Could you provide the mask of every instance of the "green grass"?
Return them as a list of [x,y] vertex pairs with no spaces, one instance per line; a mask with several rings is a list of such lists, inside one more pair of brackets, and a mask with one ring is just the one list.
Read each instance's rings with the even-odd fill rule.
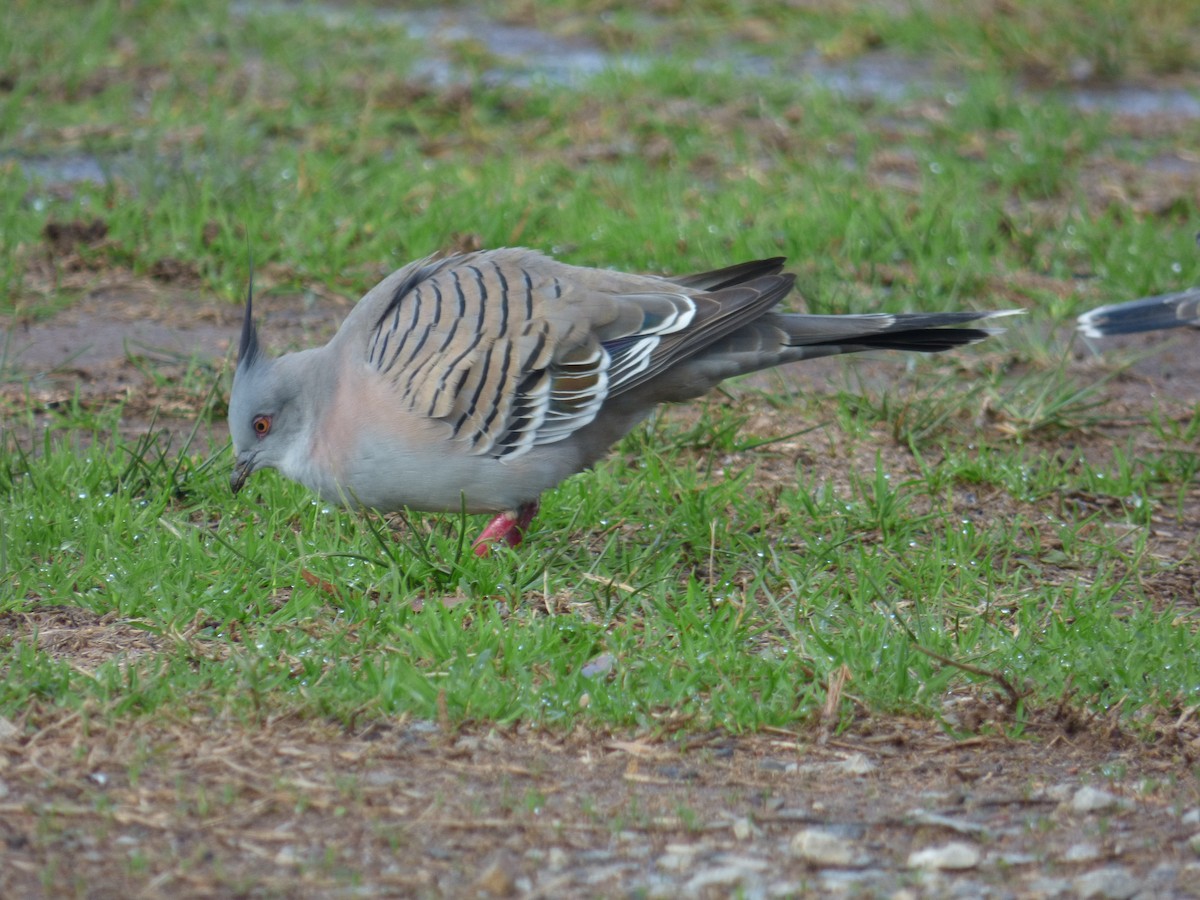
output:
[[[920,653],[917,646],[1036,685],[1035,698],[1055,697],[1070,687],[1096,704],[1138,706],[1195,693],[1194,615],[1141,605],[1126,570],[1142,561],[1144,537],[1097,533],[1097,515],[1040,522],[1044,492],[1084,491],[1122,498],[1155,488],[1154,472],[1123,461],[1115,479],[1059,466],[1039,490],[1006,454],[952,456],[928,477],[895,477],[884,463],[852,476],[846,492],[804,480],[774,497],[752,484],[749,469],[715,481],[694,454],[659,438],[653,451],[642,436],[629,439],[617,461],[552,493],[527,548],[482,561],[462,552],[458,522],[451,517],[416,517],[423,541],[395,536],[364,518],[323,508],[302,490],[270,475],[258,478],[236,504],[227,496],[220,469],[197,458],[131,467],[129,446],[97,441],[84,454],[56,439],[9,470],[3,520],[5,610],[62,602],[120,616],[164,638],[164,652],[139,664],[106,663],[91,676],[22,645],[9,648],[0,708],[12,712],[35,700],[66,705],[95,701],[119,716],[178,706],[230,706],[251,718],[280,707],[347,720],[406,712],[432,717],[445,708],[454,720],[592,721],[652,728],[665,717],[736,729],[787,725],[820,709],[828,676],[845,664],[853,674],[852,694],[872,709],[937,713],[946,692],[976,679]],[[1024,515],[994,519],[949,509],[946,485],[1000,485],[1033,503]],[[611,672],[589,677],[586,665],[604,653],[615,659]],[[1135,507],[1125,518],[1135,526],[1144,520]]]
[[[476,233],[484,245],[528,243],[578,263],[672,272],[781,252],[791,257],[812,310],[1032,307],[1028,322],[987,355],[895,366],[884,391],[853,383],[826,399],[741,393],[780,424],[746,428],[747,414],[716,398],[695,419],[667,415],[626,439],[609,463],[550,492],[526,547],[478,561],[464,547],[478,521],[419,515],[396,525],[327,508],[270,473],[229,497],[227,451],[173,453],[160,440],[114,438],[120,408],[63,403],[44,428],[21,403],[6,408],[0,447],[0,613],[65,603],[134,623],[160,639],[154,654],[85,670],[23,643],[1,648],[0,715],[44,703],[134,717],[168,709],[231,709],[249,721],[283,708],[349,722],[404,713],[462,721],[749,729],[816,719],[835,672],[851,671],[839,708],[845,724],[864,711],[943,715],[948,695],[974,689],[1007,701],[1003,682],[1019,687],[1021,711],[1070,695],[1089,708],[1172,709],[1197,702],[1196,606],[1166,602],[1147,585],[1162,567],[1147,547],[1152,516],[1183,516],[1199,420],[1149,414],[1154,450],[1116,439],[1098,459],[1061,449],[1071,436],[1106,427],[1103,384],[1079,380],[1049,330],[1091,303],[1198,282],[1194,195],[1155,215],[1107,200],[1096,172],[1196,143],[1200,122],[1131,138],[1105,117],[1080,115],[1065,97],[1022,93],[1013,71],[1061,78],[1061,25],[1042,4],[1015,3],[971,21],[951,3],[908,13],[834,4],[805,18],[774,4],[706,3],[679,13],[679,33],[717,41],[730,19],[742,23],[743,52],[769,56],[814,49],[836,59],[876,46],[922,55],[955,74],[951,102],[858,100],[729,67],[696,74],[704,43],[667,54],[664,31],[627,6],[597,20],[602,4],[556,4],[537,13],[547,27],[588,31],[612,46],[659,53],[652,68],[603,74],[575,90],[550,84],[424,88],[407,77],[425,49],[393,24],[270,13],[245,15],[219,3],[48,5],[17,0],[0,11],[0,133],[0,312],[39,317],[71,303],[84,286],[57,269],[44,232],[47,223],[102,218],[107,238],[77,251],[84,269],[150,277],[175,260],[204,292],[235,300],[244,294],[248,245],[271,291],[292,294],[312,285],[355,296],[388,267]],[[1146,71],[1151,28],[1141,15],[1127,32],[1088,31],[1079,52],[1108,76]],[[54,184],[26,173],[27,159],[93,158],[112,175],[109,184]],[[193,368],[186,378],[203,426],[223,413],[211,369]],[[1108,15],[1100,1],[1072,6],[1080,17]],[[1184,66],[1191,41],[1157,67]],[[755,38],[754,20],[779,36],[775,44]],[[0,356],[0,383],[15,376]]]

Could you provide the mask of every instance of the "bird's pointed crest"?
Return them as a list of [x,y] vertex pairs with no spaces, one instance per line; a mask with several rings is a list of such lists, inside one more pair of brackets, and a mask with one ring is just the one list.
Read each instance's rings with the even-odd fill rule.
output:
[[253,259],[248,246],[249,266],[249,279],[242,332],[240,341],[237,368],[248,368],[254,365],[260,352],[252,310],[253,278]]

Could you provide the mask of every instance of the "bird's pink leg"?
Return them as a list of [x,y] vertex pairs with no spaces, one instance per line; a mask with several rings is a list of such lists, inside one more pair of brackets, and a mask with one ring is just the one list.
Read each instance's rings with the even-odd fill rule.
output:
[[501,513],[493,519],[474,542],[473,546],[474,554],[481,557],[487,555],[494,543],[503,542],[512,547],[518,546],[523,540],[525,531],[540,508],[537,500],[522,505],[514,512]]

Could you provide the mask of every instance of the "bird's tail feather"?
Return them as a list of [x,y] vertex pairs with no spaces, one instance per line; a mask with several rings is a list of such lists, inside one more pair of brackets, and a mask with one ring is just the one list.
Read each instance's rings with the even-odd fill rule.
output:
[[1001,328],[978,327],[972,328],[950,327],[1018,314],[1023,310],[1006,310],[997,312],[969,312],[815,316],[797,314],[781,315],[776,321],[787,334],[787,346],[796,348],[807,347],[839,348],[835,352],[856,352],[874,349],[938,352],[979,341],[1002,332]]
[[782,313],[768,314],[733,331],[658,377],[641,396],[652,402],[677,401],[699,396],[727,378],[802,360],[881,349],[938,352],[982,340],[1004,330],[990,327],[956,328],[948,326],[989,320],[1023,312],[1019,309],[1000,312],[821,316]]
[[1077,320],[1077,329],[1087,337],[1095,338],[1112,335],[1126,334],[1200,324],[1200,288],[1193,288],[1186,291],[1149,297],[1127,302],[1099,307],[1079,316]]

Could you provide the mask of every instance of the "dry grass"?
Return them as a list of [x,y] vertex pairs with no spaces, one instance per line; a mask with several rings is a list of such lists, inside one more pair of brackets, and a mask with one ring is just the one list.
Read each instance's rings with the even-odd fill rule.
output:
[[[349,890],[381,895],[575,895],[627,890],[657,873],[668,882],[681,874],[669,860],[685,857],[685,876],[733,856],[770,859],[772,883],[803,885],[813,874],[785,849],[792,835],[807,824],[836,822],[885,868],[900,868],[911,849],[957,837],[949,825],[957,822],[994,857],[1054,859],[1082,840],[1140,873],[1166,861],[1187,862],[1186,831],[1175,811],[1200,803],[1195,781],[1177,782],[1181,757],[1196,758],[1200,745],[1163,741],[1153,748],[1126,737],[1113,722],[1049,715],[1022,741],[987,735],[987,723],[1005,713],[965,696],[956,709],[985,734],[958,741],[924,722],[895,717],[864,718],[848,733],[681,734],[679,740],[638,740],[585,730],[559,735],[525,728],[443,728],[419,721],[374,722],[358,733],[285,716],[242,722],[176,714],[131,730],[88,713],[30,710],[0,737],[0,815],[7,848],[0,875],[4,896],[344,896]],[[1109,816],[1106,828],[1062,808],[1076,785],[1096,782],[1133,803]],[[79,661],[110,651],[117,639],[86,623],[75,643]],[[1036,864],[987,865],[975,877],[1000,884],[1032,878]],[[942,814],[942,824],[926,823],[918,808]]]

